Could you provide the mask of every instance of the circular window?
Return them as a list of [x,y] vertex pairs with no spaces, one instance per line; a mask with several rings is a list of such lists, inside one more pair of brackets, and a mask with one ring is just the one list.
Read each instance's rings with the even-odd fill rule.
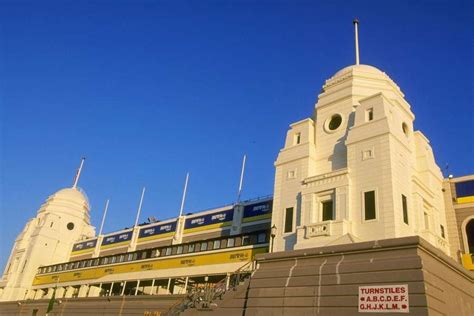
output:
[[73,230],[74,228],[74,223],[70,222],[67,224],[67,229],[69,230]]
[[403,133],[407,136],[408,136],[409,130],[408,125],[404,122],[403,124],[402,122],[402,127]]
[[331,132],[336,130],[341,126],[343,119],[341,115],[339,114],[334,114],[326,121],[325,126],[326,131]]

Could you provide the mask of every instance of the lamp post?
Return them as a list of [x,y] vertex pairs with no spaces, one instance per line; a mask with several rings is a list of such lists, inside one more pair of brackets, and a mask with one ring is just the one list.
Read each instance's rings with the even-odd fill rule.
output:
[[270,232],[271,240],[271,247],[270,252],[273,253],[274,237],[275,239],[277,228],[275,224],[271,227],[271,234]]

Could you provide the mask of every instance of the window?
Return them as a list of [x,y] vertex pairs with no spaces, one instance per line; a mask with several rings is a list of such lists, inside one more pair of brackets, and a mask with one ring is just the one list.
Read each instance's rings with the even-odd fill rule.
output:
[[167,256],[171,255],[172,249],[173,248],[170,247],[166,248],[165,252],[165,256]]
[[111,264],[115,263],[117,258],[115,257],[117,256],[114,256],[110,258],[110,262]]
[[296,133],[294,137],[294,145],[300,144],[301,142],[301,133]]
[[289,207],[291,208],[286,208],[285,214],[284,233],[288,233],[293,231],[293,207]]
[[242,245],[245,246],[250,244],[250,239],[248,235],[244,235],[246,236],[242,236]]
[[364,202],[365,220],[372,220],[376,218],[376,210],[375,195],[375,191],[367,191],[369,192],[364,192]]
[[188,247],[188,252],[194,252],[195,246],[195,244],[189,244]]
[[426,227],[424,227],[427,231],[429,228],[429,216],[427,212],[424,212],[424,226]]
[[373,108],[368,108],[370,109],[367,109],[365,114],[367,115],[365,117],[367,122],[370,121],[374,120],[373,119]]
[[445,230],[443,225],[440,225],[440,230],[442,239],[443,238],[445,238]]
[[179,254],[182,254],[183,252],[183,245],[182,247],[181,245],[177,247],[177,252],[175,253]]
[[203,242],[202,244],[201,242],[201,251],[203,251],[207,250],[207,242]]
[[409,129],[408,125],[404,122],[402,124],[402,130],[405,135],[408,136],[409,130]]
[[332,200],[322,201],[322,221],[334,220],[333,202]]
[[266,233],[259,233],[257,238],[257,242],[260,243],[264,243],[266,240]]
[[125,258],[125,255],[120,255],[119,258],[118,262],[123,262]]
[[213,249],[219,249],[221,244],[221,241],[219,240],[215,240],[213,245]]
[[342,116],[339,114],[334,114],[329,121],[328,126],[329,130],[334,131],[340,126],[341,126],[342,120]]
[[227,247],[234,247],[235,243],[235,239],[233,238],[229,238],[227,241]]
[[408,224],[409,223],[408,218],[408,213],[407,200],[406,196],[402,194],[402,199],[403,215],[403,219],[404,223]]
[[132,254],[128,254],[128,256],[127,261],[131,261],[134,260],[134,254],[130,253]]
[[109,259],[110,258],[104,257],[106,258],[102,258],[101,262],[102,266],[103,264],[107,264]]

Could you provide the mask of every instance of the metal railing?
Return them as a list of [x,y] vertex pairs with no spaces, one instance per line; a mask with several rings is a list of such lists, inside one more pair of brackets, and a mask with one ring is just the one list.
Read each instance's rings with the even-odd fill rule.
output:
[[231,274],[229,279],[226,277],[214,284],[206,283],[206,287],[198,287],[194,286],[189,289],[185,298],[170,307],[164,314],[168,316],[176,316],[190,308],[205,309],[209,309],[217,306],[216,301],[221,300],[226,292],[230,290],[234,290],[251,275],[254,270],[254,261],[250,261]]

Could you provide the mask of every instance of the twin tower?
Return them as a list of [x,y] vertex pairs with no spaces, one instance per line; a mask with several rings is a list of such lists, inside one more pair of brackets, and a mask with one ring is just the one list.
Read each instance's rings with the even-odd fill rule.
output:
[[[419,235],[446,253],[450,252],[447,240],[445,207],[442,190],[442,175],[435,161],[427,138],[413,127],[414,116],[400,89],[385,73],[371,66],[357,64],[343,69],[327,80],[319,97],[312,117],[292,124],[275,164],[276,169],[272,221],[272,231],[275,235],[273,250],[280,251],[372,240]],[[95,229],[90,223],[88,199],[74,184],[73,188],[62,189],[49,197],[39,210],[36,217],[30,220],[16,240],[0,283],[0,300],[22,300],[29,289],[39,266],[68,261],[74,241],[95,236]]]

